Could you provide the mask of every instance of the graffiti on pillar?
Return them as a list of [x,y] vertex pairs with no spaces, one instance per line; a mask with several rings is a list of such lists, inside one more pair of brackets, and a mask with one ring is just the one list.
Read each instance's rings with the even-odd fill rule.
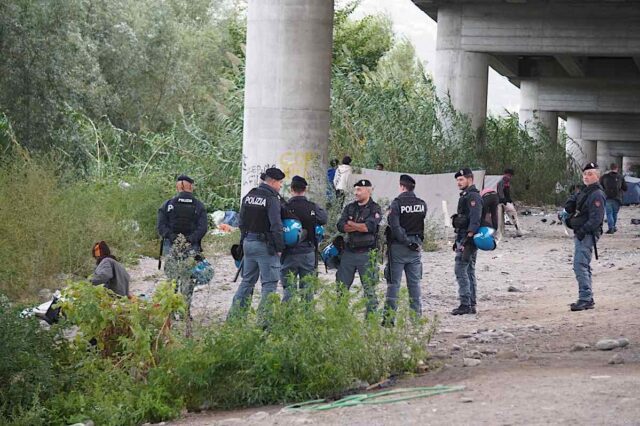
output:
[[252,164],[247,164],[247,157],[243,155],[242,168],[242,186],[247,188],[254,187],[258,185],[260,181],[260,175],[265,172],[268,168],[277,167],[274,163]]
[[289,179],[295,175],[298,175],[309,179],[314,174],[313,171],[320,167],[320,154],[316,151],[299,151],[289,150],[280,154],[278,163],[283,171]]

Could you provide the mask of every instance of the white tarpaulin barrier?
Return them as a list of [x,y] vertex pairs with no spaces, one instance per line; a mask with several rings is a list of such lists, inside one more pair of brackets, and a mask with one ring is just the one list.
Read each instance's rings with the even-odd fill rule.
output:
[[485,175],[484,180],[484,184],[483,189],[486,188],[491,188],[495,190],[497,187],[498,182],[502,179],[503,175]]
[[[438,220],[443,217],[447,218],[456,212],[460,192],[457,187],[454,173],[428,175],[410,174],[416,181],[415,194],[427,202],[428,216]],[[350,187],[359,179],[367,179],[371,181],[374,188],[373,199],[384,207],[399,195],[399,178],[402,173],[369,169],[361,169],[359,173],[354,173],[350,178]],[[476,186],[481,190],[485,174],[484,170],[474,171]]]

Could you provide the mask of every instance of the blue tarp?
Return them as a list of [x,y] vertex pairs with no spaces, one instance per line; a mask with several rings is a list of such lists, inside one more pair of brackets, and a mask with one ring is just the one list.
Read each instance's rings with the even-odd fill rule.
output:
[[625,179],[628,189],[624,192],[623,199],[623,204],[625,205],[636,204],[640,204],[640,178],[631,177],[626,175]]

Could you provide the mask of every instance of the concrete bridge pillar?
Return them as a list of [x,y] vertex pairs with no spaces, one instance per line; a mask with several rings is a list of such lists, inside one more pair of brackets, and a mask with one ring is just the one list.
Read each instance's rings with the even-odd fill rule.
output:
[[578,115],[567,115],[566,129],[569,139],[566,147],[568,155],[573,158],[577,166],[582,167],[588,162],[597,161],[597,145],[596,141],[583,139],[582,130],[582,118]]
[[435,83],[438,96],[443,100],[450,99],[453,107],[470,118],[473,128],[477,129],[485,124],[487,111],[488,67],[488,54],[466,51],[461,48],[462,28],[462,11],[460,6],[452,5],[442,5],[438,11],[435,71]]
[[597,162],[601,171],[603,172],[609,169],[611,164],[614,163],[618,164],[619,168],[622,169],[622,156],[616,154],[614,150],[614,143],[607,141],[597,141]]
[[324,201],[330,118],[330,94],[334,0],[248,0],[247,32],[242,173],[242,196],[259,183],[259,175],[269,167],[280,167],[285,173],[288,182],[294,174],[303,176],[309,181],[311,197],[317,202]]
[[528,133],[534,138],[540,138],[545,131],[552,142],[557,142],[558,122],[558,116],[557,112],[540,110],[538,96],[539,86],[537,80],[522,80],[520,88],[521,104],[520,102],[519,120],[520,124],[526,127]]

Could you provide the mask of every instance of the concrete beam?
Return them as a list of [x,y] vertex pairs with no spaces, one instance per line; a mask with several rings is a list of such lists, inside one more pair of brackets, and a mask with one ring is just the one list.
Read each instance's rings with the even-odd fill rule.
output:
[[[640,9],[632,2],[592,2],[586,1],[569,3],[548,1],[544,2],[497,3],[478,2],[458,4],[462,11],[460,48],[469,51],[503,54],[537,55],[609,56],[620,57],[640,56]],[[440,1],[433,4],[438,11],[438,21],[442,9],[449,6],[448,2]],[[415,1],[418,6],[428,10],[430,6],[425,2]]]
[[603,113],[640,114],[640,82],[636,80],[573,79],[572,79],[567,78],[563,79],[545,79],[539,80],[538,89],[538,104],[540,110],[592,113]]
[[325,197],[330,115],[329,111],[330,99],[333,16],[333,0],[250,0],[248,4],[247,29],[242,176],[242,196],[259,183],[259,176],[266,168],[276,166],[285,172],[287,182],[296,174],[303,176],[309,181],[311,196],[314,201],[322,203]]
[[611,115],[582,115],[582,126],[581,137],[585,139],[630,142],[640,141],[640,115],[629,115],[613,114]]
[[556,55],[555,58],[567,73],[571,77],[585,77],[585,70],[583,66],[575,57],[567,55]]

